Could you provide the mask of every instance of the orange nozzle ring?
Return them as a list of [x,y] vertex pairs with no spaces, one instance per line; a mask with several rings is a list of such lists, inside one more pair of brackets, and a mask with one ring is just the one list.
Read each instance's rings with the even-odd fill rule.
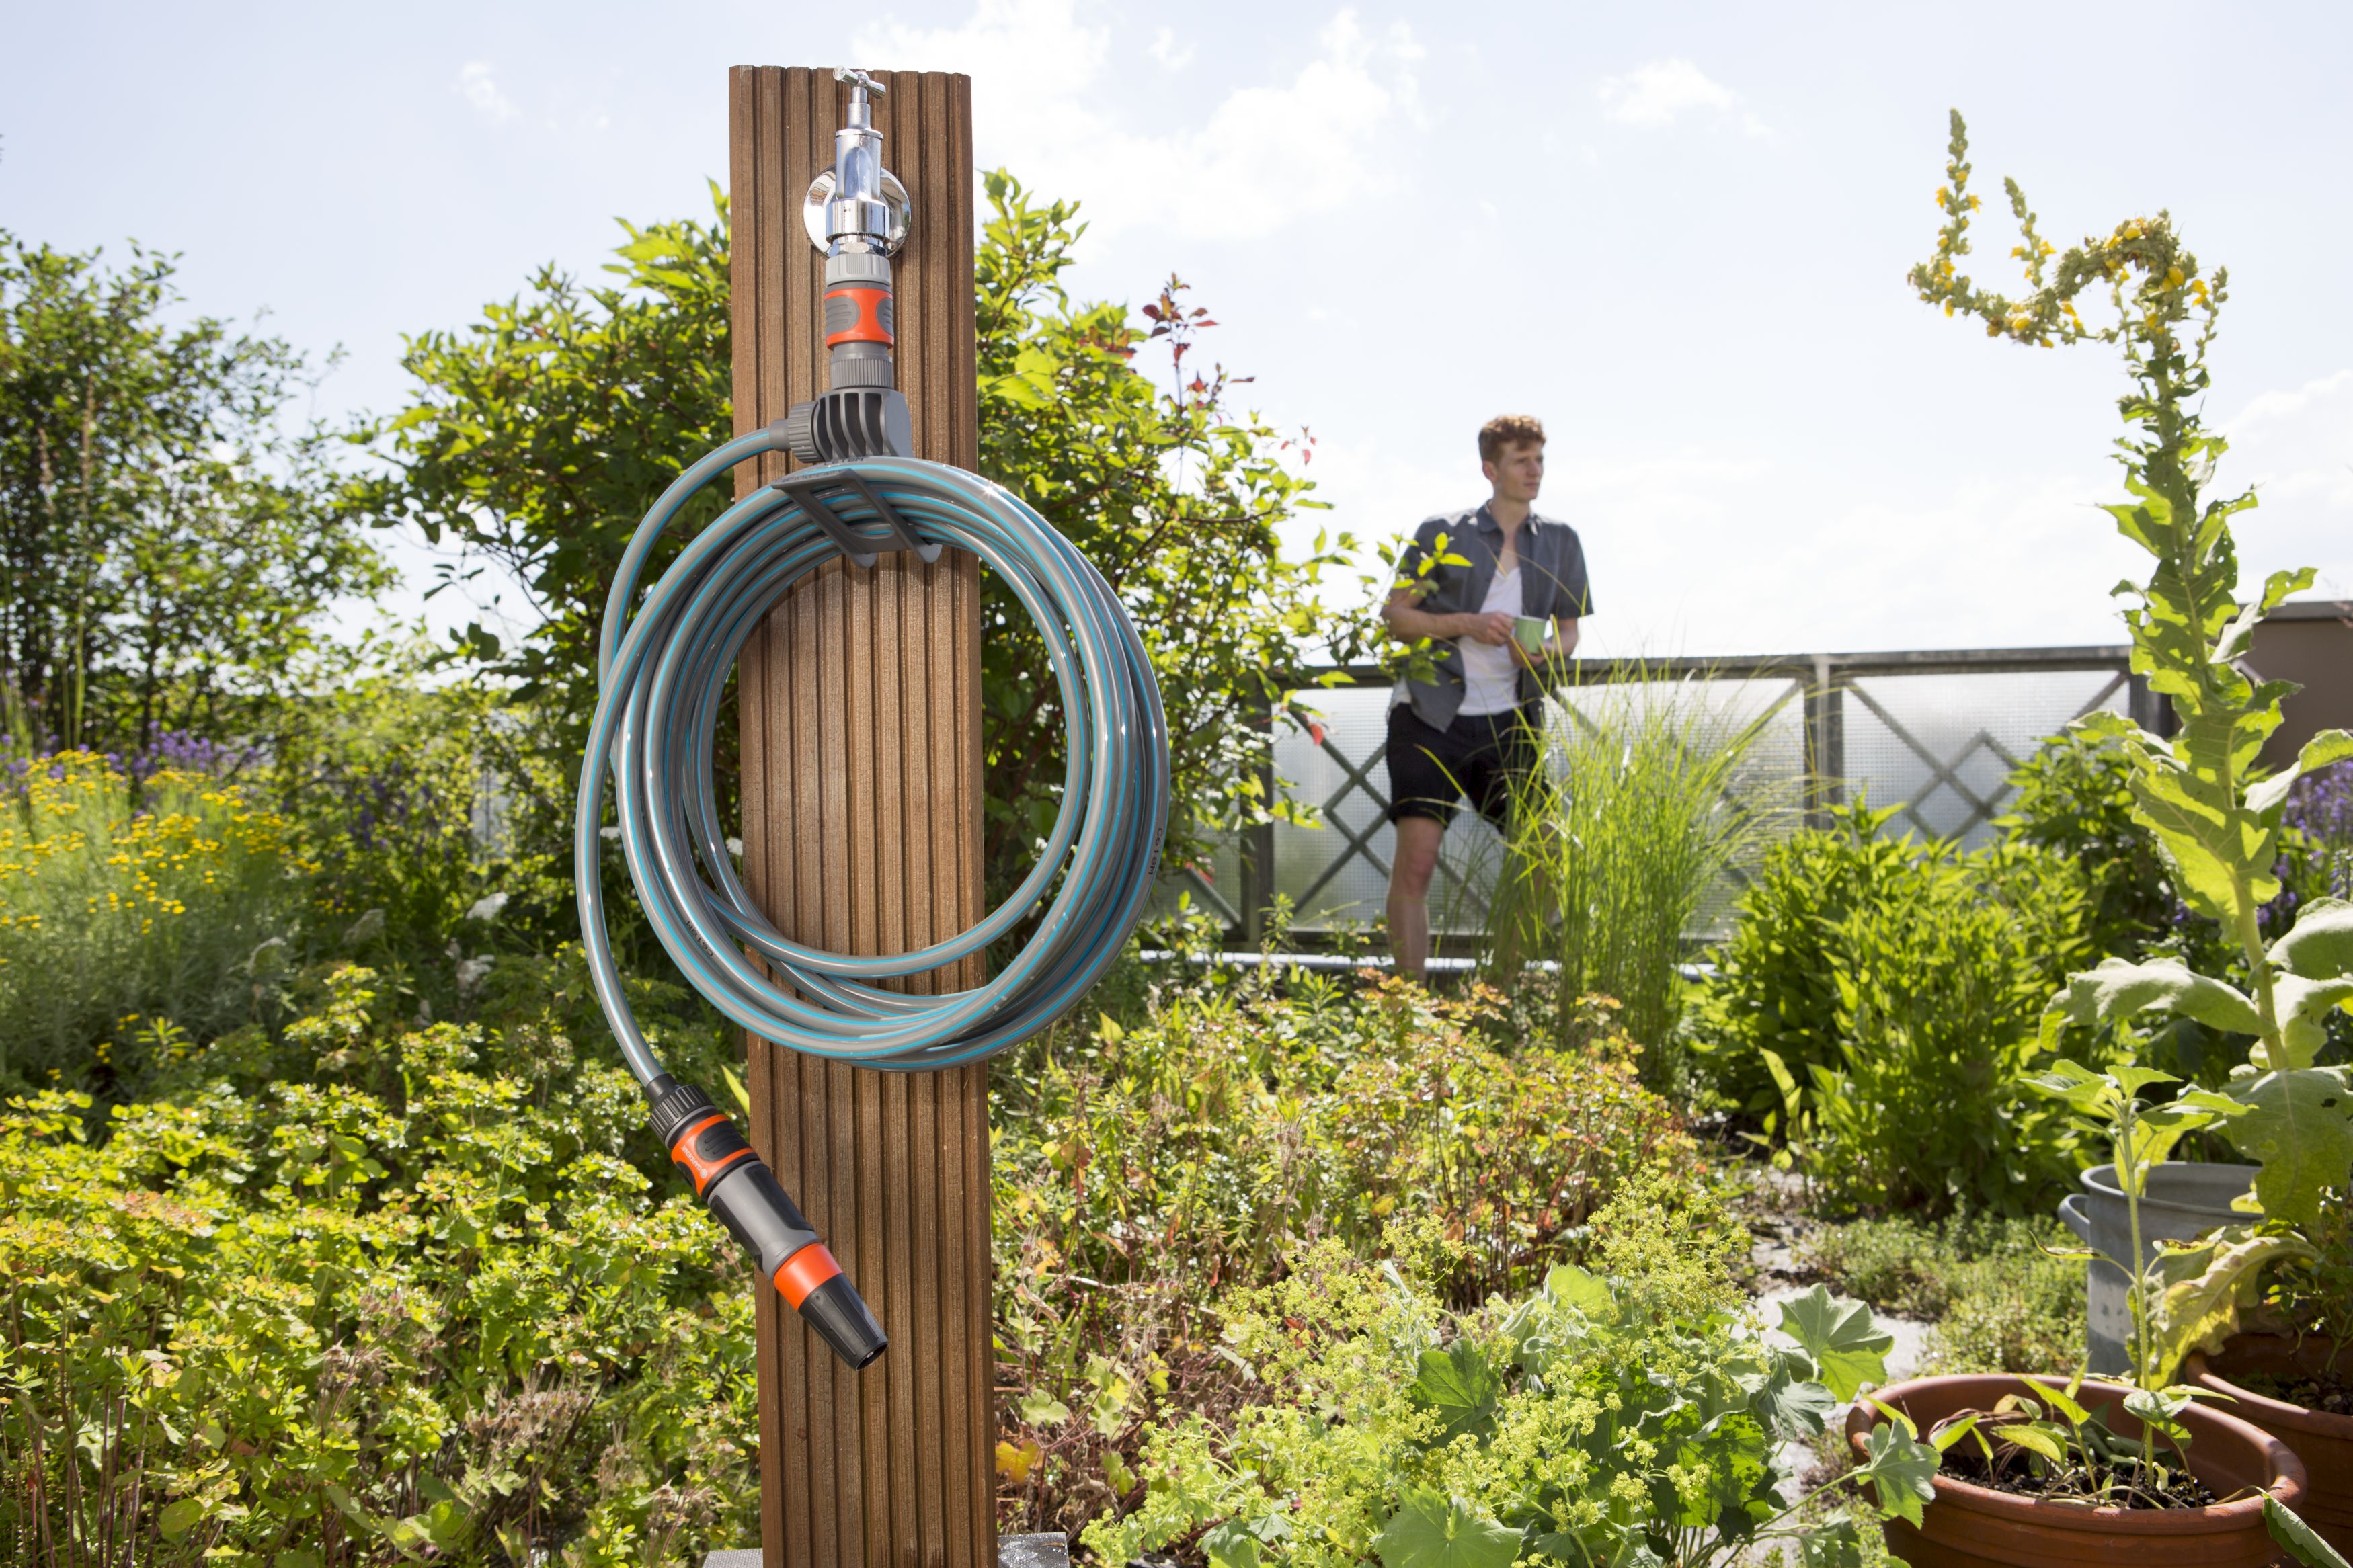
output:
[[775,1286],[789,1305],[797,1310],[811,1292],[843,1271],[823,1244],[813,1242],[794,1252],[777,1269],[774,1277]]

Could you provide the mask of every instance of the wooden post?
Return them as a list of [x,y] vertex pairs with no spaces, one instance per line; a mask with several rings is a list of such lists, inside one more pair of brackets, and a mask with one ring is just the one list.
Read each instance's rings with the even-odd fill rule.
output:
[[[993,1375],[987,1068],[891,1075],[807,1058],[754,1038],[747,1044],[753,1142],[828,1241],[890,1335],[890,1351],[864,1373],[849,1373],[771,1293],[763,1290],[758,1344],[764,1554],[771,1568],[995,1568]],[[890,553],[864,571],[837,560],[780,603],[745,648],[740,670],[744,869],[748,889],[783,932],[842,952],[898,952],[952,935],[983,914],[978,572],[974,557],[951,549],[931,566]],[[822,389],[821,259],[802,227],[803,194],[830,159],[848,92],[821,69],[739,67],[730,72],[734,428],[749,433]],[[917,457],[973,469],[978,454],[970,82],[961,74],[873,72],[890,89],[873,104],[886,160],[913,200],[911,241],[895,261],[898,382],[910,402]],[[737,469],[740,494],[786,472],[781,458]],[[941,981],[960,988],[979,979],[977,960]]]

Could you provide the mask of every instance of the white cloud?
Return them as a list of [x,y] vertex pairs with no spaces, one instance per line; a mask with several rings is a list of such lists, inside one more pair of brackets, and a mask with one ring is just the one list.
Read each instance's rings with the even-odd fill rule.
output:
[[[982,89],[975,100],[982,158],[1003,162],[1042,190],[1083,200],[1092,233],[1099,237],[1148,226],[1199,238],[1235,240],[1261,238],[1303,215],[1329,211],[1388,188],[1392,175],[1376,139],[1400,117],[1419,120],[1418,87],[1411,69],[1423,51],[1403,23],[1377,37],[1366,31],[1353,10],[1339,10],[1319,34],[1319,52],[1279,86],[1234,89],[1195,126],[1145,132],[1125,124],[1117,82],[1108,76],[1110,29],[1082,22],[1073,0],[981,0],[971,18],[956,27],[916,28],[893,21],[862,30],[853,42],[856,57],[881,64],[965,71],[979,83],[1019,82],[1019,92]],[[1173,68],[1190,57],[1187,50],[1163,59]]]
[[1190,44],[1177,47],[1173,28],[1163,26],[1156,31],[1150,51],[1153,58],[1171,71],[1181,70],[1192,61],[1196,54],[1196,47]]
[[2250,484],[2256,487],[2261,505],[2235,520],[2245,584],[2274,569],[2311,563],[2318,569],[2318,596],[2353,597],[2353,369],[2345,369],[2290,389],[2265,391],[2222,426],[2232,443],[2218,475],[2217,491],[2228,494]]
[[[1668,126],[1687,110],[1712,110],[1724,116],[1735,112],[1741,101],[1737,94],[1706,76],[1691,61],[1678,58],[1647,63],[1624,75],[1604,79],[1597,90],[1606,119],[1646,128]],[[1767,134],[1767,128],[1754,112],[1740,111],[1743,132],[1754,137]]]
[[2293,391],[2268,391],[2258,395],[2242,412],[2228,422],[2225,428],[2234,437],[2242,437],[2266,424],[2278,424],[2303,413],[2316,404],[2353,390],[2353,369],[2343,369],[2328,376],[2311,381]]
[[485,61],[470,61],[462,66],[453,89],[479,113],[494,124],[519,118],[521,110],[500,89],[494,79],[492,67]]

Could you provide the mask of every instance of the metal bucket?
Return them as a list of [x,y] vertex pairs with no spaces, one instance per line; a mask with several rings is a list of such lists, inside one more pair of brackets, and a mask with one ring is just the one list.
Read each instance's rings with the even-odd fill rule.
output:
[[[2090,1168],[2080,1177],[2084,1191],[2064,1198],[2057,1210],[2063,1222],[2102,1257],[2089,1261],[2087,1282],[2087,1350],[2089,1371],[2095,1375],[2118,1375],[2130,1372],[2128,1345],[2132,1331],[2128,1273],[2123,1264],[2130,1254],[2131,1229],[2126,1196],[2116,1183],[2113,1163]],[[2250,1190],[2260,1166],[2221,1163],[2167,1162],[2150,1169],[2138,1205],[2144,1254],[2153,1260],[2160,1240],[2188,1240],[2219,1226],[2253,1217],[2232,1208],[2232,1201]]]

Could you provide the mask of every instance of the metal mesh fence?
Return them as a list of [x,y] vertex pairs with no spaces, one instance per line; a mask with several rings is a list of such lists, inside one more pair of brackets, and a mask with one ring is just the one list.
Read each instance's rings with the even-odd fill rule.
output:
[[[1735,787],[1782,822],[1820,821],[1828,806],[1855,799],[1900,809],[1885,831],[1953,838],[1970,847],[1988,840],[2010,793],[2009,774],[2075,716],[2105,707],[2154,721],[2145,691],[2127,677],[2126,648],[2096,647],[1818,656],[1767,659],[1650,661],[1639,666],[1579,665],[1577,679],[1547,704],[1548,727],[1556,740],[1573,727],[1604,729],[1627,702],[1668,700],[1716,729],[1763,721]],[[1273,769],[1296,799],[1319,808],[1321,826],[1272,824],[1220,848],[1207,863],[1173,877],[1162,891],[1164,910],[1182,894],[1245,939],[1256,935],[1256,912],[1280,895],[1292,902],[1294,931],[1314,935],[1371,921],[1382,912],[1394,841],[1384,755],[1390,682],[1366,670],[1345,684],[1301,693],[1321,725],[1277,736]],[[1449,827],[1430,901],[1433,930],[1456,936],[1480,931],[1501,844],[1493,829],[1466,808]],[[1694,937],[1721,928],[1737,886],[1725,885],[1704,900]]]

